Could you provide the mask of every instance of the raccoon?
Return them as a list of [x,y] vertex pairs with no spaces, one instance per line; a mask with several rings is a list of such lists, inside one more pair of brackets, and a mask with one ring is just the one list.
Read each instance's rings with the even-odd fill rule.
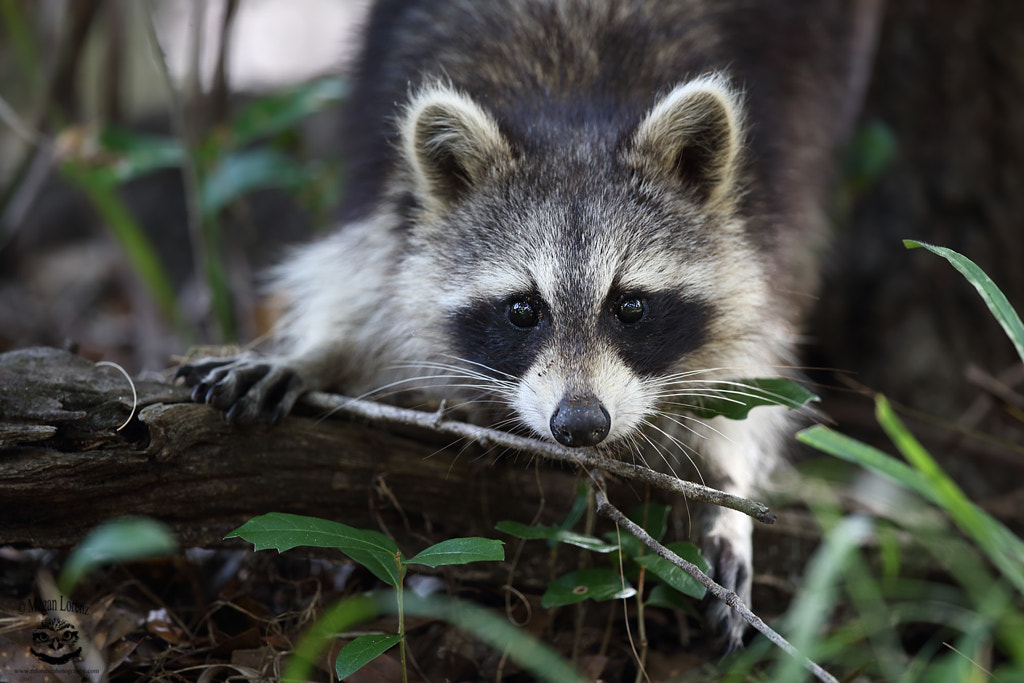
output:
[[[339,230],[294,252],[274,273],[274,290],[288,299],[271,355],[197,361],[179,370],[198,400],[225,410],[233,422],[278,421],[304,391],[327,389],[370,395],[406,389],[470,405],[479,421],[507,424],[570,447],[597,449],[674,470],[694,455],[705,482],[746,497],[777,465],[790,422],[783,409],[759,408],[746,420],[698,422],[686,415],[687,404],[740,378],[780,375],[794,363],[795,326],[814,283],[814,252],[824,231],[823,201],[832,153],[843,136],[853,102],[851,3],[678,0],[381,0],[372,11],[344,125],[350,176]],[[703,523],[703,544],[717,580],[749,602],[752,576],[751,520],[738,512],[715,509]],[[745,625],[723,603],[710,606],[710,620],[730,648],[740,645]]]

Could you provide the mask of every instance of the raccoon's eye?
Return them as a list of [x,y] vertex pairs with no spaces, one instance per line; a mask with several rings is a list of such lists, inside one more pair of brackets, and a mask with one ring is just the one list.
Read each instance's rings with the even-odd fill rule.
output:
[[635,325],[643,319],[647,310],[645,300],[635,297],[628,297],[621,300],[615,307],[613,313],[620,322],[625,325]]
[[509,302],[507,310],[507,318],[514,326],[524,329],[535,327],[539,323],[540,317],[539,307],[536,303],[529,299],[519,299]]

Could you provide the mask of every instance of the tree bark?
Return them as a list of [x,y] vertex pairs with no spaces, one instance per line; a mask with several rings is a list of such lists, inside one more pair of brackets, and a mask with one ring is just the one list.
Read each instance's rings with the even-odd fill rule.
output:
[[183,545],[220,546],[224,535],[252,516],[276,510],[340,520],[357,527],[385,528],[401,538],[428,532],[492,535],[494,522],[507,518],[528,522],[541,510],[549,519],[562,517],[574,493],[574,473],[567,468],[533,470],[533,462],[508,452],[457,443],[419,430],[404,430],[312,415],[293,415],[274,427],[240,428],[227,423],[217,410],[188,402],[188,389],[161,381],[137,381],[138,403],[131,420],[133,397],[127,379],[114,368],[98,366],[62,350],[35,348],[0,354],[0,544],[21,544],[39,547],[65,547],[75,544],[89,529],[110,517],[145,514],[169,524]]

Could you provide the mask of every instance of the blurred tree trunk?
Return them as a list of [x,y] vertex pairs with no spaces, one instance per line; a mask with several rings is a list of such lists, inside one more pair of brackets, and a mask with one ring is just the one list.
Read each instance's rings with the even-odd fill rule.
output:
[[[910,238],[949,247],[971,258],[991,276],[1018,310],[1024,310],[1024,3],[1014,0],[967,3],[956,0],[892,0],[887,2],[862,122],[886,126],[896,140],[892,162],[872,186],[856,198],[848,215],[839,217],[839,233],[827,261],[825,285],[811,329],[817,343],[807,364],[850,371],[856,381],[912,407],[950,421],[964,414],[973,403],[989,399],[965,378],[971,364],[996,377],[1021,361],[976,292],[946,261],[923,251],[905,251],[901,241]],[[995,401],[985,416],[976,413],[961,426],[981,428],[1011,442],[1022,442],[1021,422],[1008,419]],[[979,462],[965,463],[957,436],[944,431],[946,463],[977,484]],[[999,476],[987,477],[998,489],[1017,484],[1021,476],[1002,477],[1006,458],[993,463]],[[849,428],[853,414],[833,414]],[[869,412],[862,415],[864,425],[874,424]]]

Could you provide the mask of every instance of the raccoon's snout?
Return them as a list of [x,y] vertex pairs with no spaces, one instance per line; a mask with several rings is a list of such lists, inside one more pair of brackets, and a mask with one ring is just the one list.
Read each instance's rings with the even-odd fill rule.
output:
[[557,406],[550,420],[551,433],[558,442],[566,446],[573,447],[593,446],[601,442],[609,433],[611,420],[609,414],[602,404],[593,396],[578,398],[566,396]]

